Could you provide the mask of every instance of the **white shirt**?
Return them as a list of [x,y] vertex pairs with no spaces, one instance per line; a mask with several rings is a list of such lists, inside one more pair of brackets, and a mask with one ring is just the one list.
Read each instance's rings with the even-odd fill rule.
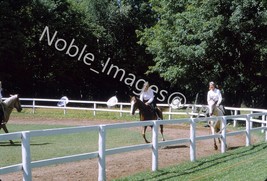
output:
[[154,98],[154,94],[153,90],[149,88],[146,92],[144,91],[142,92],[140,96],[140,99],[143,103],[143,101],[147,101],[148,104],[149,102],[149,104],[153,102]]
[[215,88],[214,90],[210,90],[208,91],[207,100],[209,106],[210,104],[210,102],[217,102],[217,106],[219,106],[219,105],[222,101],[222,96],[220,90]]

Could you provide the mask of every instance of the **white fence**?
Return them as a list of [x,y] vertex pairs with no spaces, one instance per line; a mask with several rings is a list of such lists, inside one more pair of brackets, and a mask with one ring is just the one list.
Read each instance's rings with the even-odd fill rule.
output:
[[[67,128],[32,131],[27,131],[0,135],[0,141],[4,141],[12,139],[21,139],[22,163],[0,168],[0,175],[19,171],[23,171],[23,181],[32,181],[32,168],[41,167],[56,164],[89,159],[98,158],[98,180],[101,181],[106,180],[106,156],[109,155],[144,149],[151,149],[152,157],[152,171],[158,170],[158,151],[159,147],[168,145],[190,143],[190,149],[189,153],[191,162],[196,160],[196,141],[217,138],[222,138],[221,147],[221,151],[222,153],[226,152],[227,137],[245,133],[246,139],[246,146],[251,145],[251,131],[260,130],[266,130],[266,120],[258,120],[259,115],[266,119],[267,113],[254,113],[256,114],[240,115],[206,118],[191,118],[172,120],[149,121],[141,122],[124,123],[93,126],[87,126],[72,128]],[[99,135],[98,144],[98,152],[93,152],[81,154],[36,161],[31,161],[30,142],[32,137],[53,135],[68,134],[94,131],[97,130]],[[142,126],[153,126],[152,137],[152,144],[143,144],[110,149],[106,149],[106,133],[111,129],[117,129],[133,127],[139,127]],[[183,123],[190,123],[190,137],[181,139],[168,140],[163,142],[158,140],[158,131],[159,125],[174,124],[180,124]],[[196,136],[196,124],[199,122],[211,120],[215,120],[217,119],[222,120],[222,131],[220,134],[200,136]],[[226,124],[228,119],[241,119],[246,121],[246,129],[232,132],[227,132],[227,128]],[[253,122],[261,123],[265,126],[253,128]],[[267,142],[267,132],[265,132],[265,139]]]
[[[63,110],[63,114],[67,114],[67,110],[86,110],[93,111],[93,115],[96,116],[97,112],[110,112],[119,113],[121,117],[125,113],[130,113],[130,103],[123,103],[119,102],[116,106],[112,108],[108,108],[106,102],[96,101],[87,101],[73,100],[69,100],[69,105],[74,104],[76,106],[69,106],[65,104],[62,108],[55,105],[61,100],[57,99],[50,99],[28,98],[20,98],[23,104],[22,105],[23,108],[31,108],[33,113],[35,113],[37,108],[59,109]],[[157,104],[158,106],[163,108],[163,114],[168,115],[168,119],[171,120],[173,115],[183,115],[199,117],[206,117],[205,113],[207,105],[184,104],[184,109],[178,110],[173,108],[167,104]],[[225,109],[231,111],[231,115],[237,115],[241,111],[245,111],[250,113],[259,112],[267,113],[267,110],[263,109],[245,108],[225,107]],[[245,118],[233,118],[233,126],[236,127],[238,121],[245,121]],[[261,126],[264,126],[263,122]],[[265,118],[263,116],[263,121]]]

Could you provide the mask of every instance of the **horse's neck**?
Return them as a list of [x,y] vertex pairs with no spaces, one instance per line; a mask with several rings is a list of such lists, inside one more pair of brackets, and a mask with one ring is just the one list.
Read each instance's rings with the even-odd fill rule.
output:
[[141,100],[137,99],[138,108],[140,112],[144,112],[146,107],[145,102],[144,104]]
[[3,102],[9,107],[13,105],[12,104],[14,100],[14,99],[15,98],[11,97],[7,99]]
[[13,97],[11,97],[9,98],[4,101],[5,105],[3,105],[7,107],[5,107],[6,111],[6,114],[10,115],[14,107],[14,99],[16,98]]
[[217,107],[215,107],[214,112],[216,116],[223,116],[224,115],[221,110]]

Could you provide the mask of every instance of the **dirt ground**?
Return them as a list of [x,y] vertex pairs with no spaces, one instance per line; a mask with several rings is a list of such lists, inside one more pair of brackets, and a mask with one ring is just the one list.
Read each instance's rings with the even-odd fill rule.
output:
[[[50,181],[62,181],[60,180],[69,181],[86,181],[97,180],[98,176],[98,159],[91,159],[93,160],[88,160],[52,166],[33,169],[32,173],[33,177],[33,180]],[[151,150],[141,150],[139,151],[131,152],[107,156],[106,160],[107,164],[107,180],[110,180],[127,176],[140,172],[151,170],[151,161],[152,159]],[[189,149],[189,145],[174,145],[159,150],[159,168],[163,168],[169,166],[178,164],[190,160]],[[75,120],[76,121],[66,119],[57,121],[48,119],[39,119],[38,120],[32,119],[31,120],[13,119],[9,120],[14,124],[33,124],[66,125],[77,126],[105,124],[116,123],[116,121],[104,120],[99,121]],[[189,137],[189,126],[183,125],[167,125],[164,130],[165,134],[169,138],[184,138]],[[208,156],[213,154],[220,153],[220,149],[216,151],[213,147],[213,140],[197,141],[197,158]],[[242,135],[227,138],[228,149],[231,149],[245,145],[245,136]],[[0,181],[13,181],[22,180],[22,173],[17,173],[0,175]],[[197,135],[206,135],[210,133],[209,128],[205,128],[200,125],[197,129]],[[253,137],[252,142],[257,141]],[[151,134],[150,129],[147,134]],[[142,139],[141,133],[139,138]]]

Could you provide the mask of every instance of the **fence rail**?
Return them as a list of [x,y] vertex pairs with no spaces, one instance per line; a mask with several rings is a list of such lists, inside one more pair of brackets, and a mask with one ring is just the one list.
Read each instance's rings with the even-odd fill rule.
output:
[[[107,106],[107,102],[99,101],[90,101],[72,100],[68,100],[68,104],[64,104],[63,107],[56,106],[57,101],[58,102],[62,100],[58,99],[51,99],[29,98],[20,98],[23,108],[31,108],[33,114],[35,113],[37,108],[58,109],[62,109],[64,114],[67,114],[67,110],[82,110],[93,111],[93,115],[96,116],[97,112],[110,112],[119,113],[121,117],[125,113],[130,113],[130,108],[129,110],[130,103],[126,103],[120,102],[115,106],[111,108]],[[185,115],[193,117],[193,116],[198,117],[205,117],[207,105],[185,104],[182,110],[173,109],[169,104],[158,104],[158,106],[163,108],[163,114],[168,115],[168,119],[171,120],[173,115]],[[225,107],[225,110],[231,111],[231,115],[240,115],[240,112],[242,111],[251,112],[249,113],[260,112],[267,113],[266,109],[247,108]],[[242,117],[233,118],[233,126],[236,127],[239,121],[246,121],[246,118]],[[264,120],[267,118],[263,115],[262,120]],[[72,104],[76,106],[67,106]],[[263,127],[265,123],[262,123]],[[5,99],[7,98],[2,98]]]
[[[253,120],[260,116],[265,117],[266,119],[267,112],[264,113],[256,113],[244,115],[229,116],[205,118],[191,118],[172,120],[164,120],[140,122],[122,123],[102,125],[92,126],[85,126],[70,128],[62,128],[19,132],[0,135],[0,141],[3,141],[11,139],[21,139],[22,162],[19,164],[8,166],[0,168],[0,174],[5,174],[19,171],[23,171],[23,180],[28,181],[32,181],[32,168],[48,166],[49,165],[95,158],[98,158],[98,180],[101,181],[106,180],[106,156],[109,155],[145,149],[151,149],[152,157],[152,171],[158,170],[158,150],[160,146],[167,146],[175,144],[188,143],[190,144],[190,149],[189,153],[191,162],[196,160],[196,141],[217,138],[222,138],[221,147],[221,152],[225,154],[226,150],[227,137],[239,134],[245,134],[246,138],[246,146],[251,145],[251,131],[262,130],[266,130],[267,126],[257,128],[253,128]],[[80,154],[35,161],[31,161],[30,142],[31,138],[39,136],[70,134],[84,132],[89,132],[92,131],[98,131],[98,152],[93,152]],[[139,127],[141,126],[152,126],[152,143],[148,144],[142,144],[116,148],[106,149],[106,133],[111,129],[119,129],[133,127]],[[159,125],[174,124],[180,124],[182,123],[186,123],[190,124],[190,136],[186,138],[170,140],[163,142],[158,140]],[[196,123],[204,121],[208,121],[211,120],[222,120],[222,129],[221,134],[196,136]],[[246,119],[246,130],[236,131],[226,133],[227,129],[227,120],[232,119],[239,119],[241,118]],[[265,132],[265,139],[267,142],[267,132]]]

